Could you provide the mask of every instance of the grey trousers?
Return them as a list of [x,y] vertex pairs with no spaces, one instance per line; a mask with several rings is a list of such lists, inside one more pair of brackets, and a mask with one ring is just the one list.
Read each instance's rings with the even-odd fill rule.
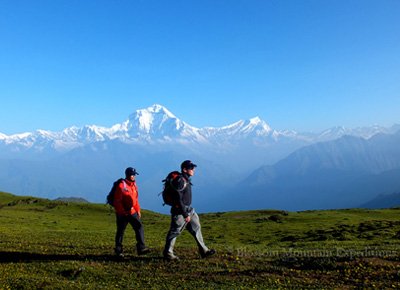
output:
[[190,214],[191,219],[189,223],[186,223],[183,215],[171,215],[171,222],[170,229],[168,233],[166,238],[166,242],[163,254],[166,255],[173,255],[174,246],[177,238],[185,228],[187,229],[194,238],[197,244],[200,254],[204,254],[209,250],[204,243],[201,231],[201,227],[199,218],[196,212],[193,210],[191,216]]

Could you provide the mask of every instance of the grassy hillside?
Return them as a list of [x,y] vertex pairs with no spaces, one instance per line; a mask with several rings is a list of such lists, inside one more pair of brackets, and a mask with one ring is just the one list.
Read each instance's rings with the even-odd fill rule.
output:
[[138,257],[134,250],[134,233],[128,227],[124,241],[127,257],[123,260],[118,260],[113,255],[115,220],[113,212],[105,205],[52,201],[30,197],[19,197],[0,192],[0,289],[30,289],[34,288],[53,289],[192,289],[196,288],[209,289],[287,288],[296,287],[329,288],[362,287],[377,288],[400,287],[400,209],[372,210],[359,209],[323,211],[287,212],[268,210],[202,214],[201,219],[206,243],[218,251],[216,256],[205,260],[199,259],[194,242],[187,231],[177,240],[176,252],[182,259],[178,262],[164,262],[161,254],[169,224],[169,216],[147,211],[143,212],[146,242],[154,250],[150,255]]

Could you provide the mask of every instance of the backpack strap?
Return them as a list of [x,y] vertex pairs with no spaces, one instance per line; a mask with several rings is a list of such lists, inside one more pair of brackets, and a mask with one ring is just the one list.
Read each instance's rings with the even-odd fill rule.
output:
[[[169,181],[171,187],[178,192],[182,192],[187,186],[188,182],[186,178],[181,174],[180,173],[176,175],[175,174],[175,178],[171,178]],[[174,182],[178,181],[178,179],[180,180],[179,184],[175,183],[174,185]]]
[[124,188],[122,188],[126,191],[127,191],[127,187],[126,183],[124,179],[122,179],[122,184],[123,182]]

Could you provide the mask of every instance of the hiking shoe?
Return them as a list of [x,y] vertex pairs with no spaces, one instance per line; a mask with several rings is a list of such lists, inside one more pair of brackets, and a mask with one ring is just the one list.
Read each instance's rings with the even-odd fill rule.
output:
[[118,258],[124,258],[124,254],[121,252],[115,252],[115,256]]
[[202,258],[206,258],[215,254],[217,252],[213,249],[209,249],[209,250],[203,253],[200,253],[201,257]]
[[179,257],[173,254],[169,253],[170,254],[164,254],[164,260],[171,261],[176,261],[180,259]]
[[147,248],[140,249],[142,250],[138,250],[138,255],[144,255],[149,253],[150,251],[150,249],[146,247]]

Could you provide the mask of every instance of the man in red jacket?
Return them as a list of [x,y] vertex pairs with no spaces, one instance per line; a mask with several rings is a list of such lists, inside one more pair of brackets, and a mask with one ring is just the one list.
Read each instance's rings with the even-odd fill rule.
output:
[[123,257],[123,245],[122,245],[124,233],[127,225],[130,224],[135,232],[137,244],[136,245],[137,251],[139,255],[147,254],[150,250],[145,246],[144,237],[144,229],[141,220],[141,214],[140,205],[138,199],[138,189],[136,183],[136,176],[138,173],[135,168],[129,167],[125,170],[125,178],[119,184],[115,193],[113,206],[114,205],[116,216],[117,230],[115,238],[115,252],[118,257]]

